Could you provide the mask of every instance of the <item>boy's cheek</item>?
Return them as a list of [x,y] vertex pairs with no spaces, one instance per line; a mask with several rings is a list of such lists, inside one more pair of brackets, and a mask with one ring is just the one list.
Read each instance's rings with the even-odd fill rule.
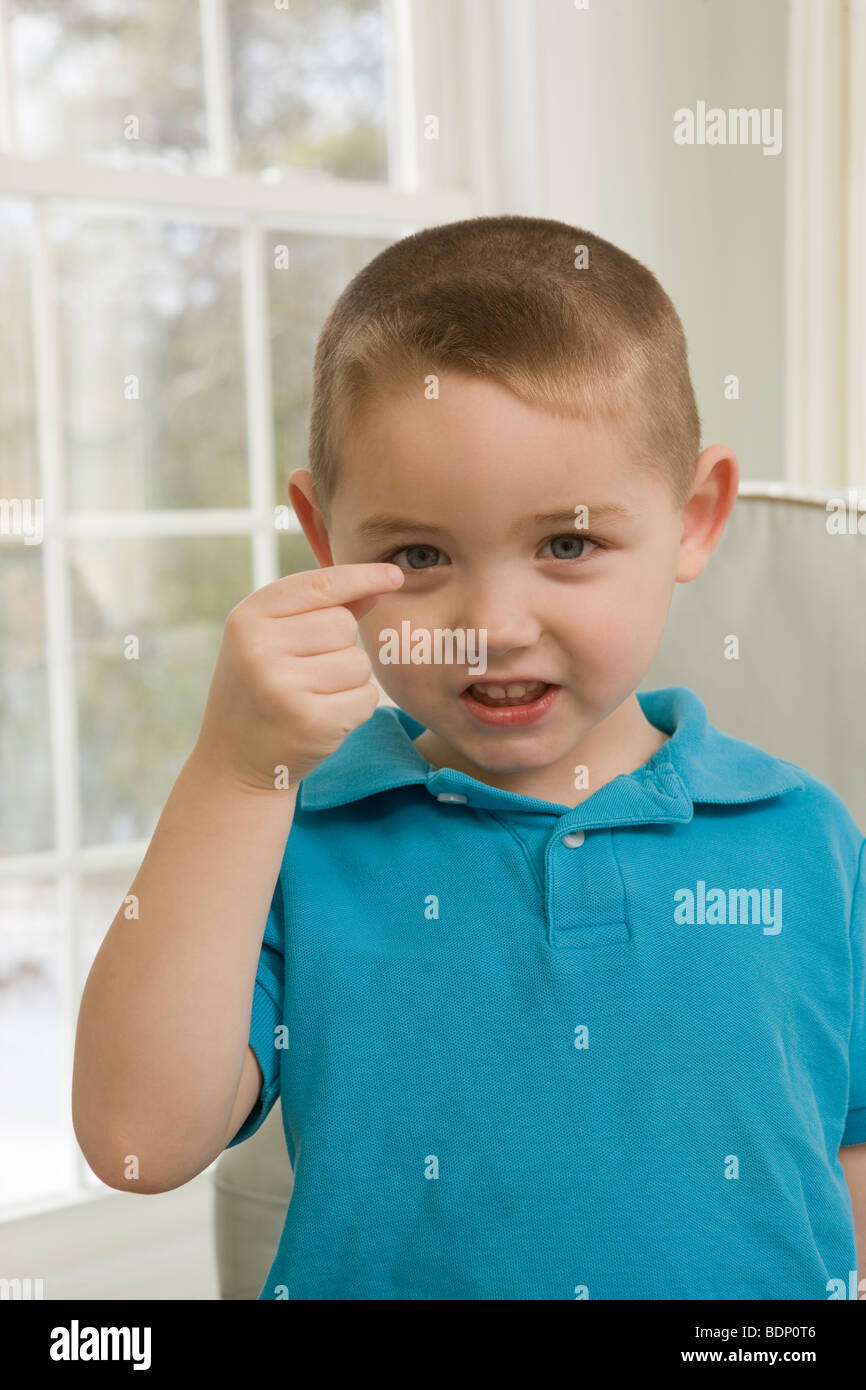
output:
[[378,614],[381,604],[377,604],[376,609],[358,622],[361,643],[372,663],[374,676],[383,687],[386,681],[393,682],[396,673],[398,680],[401,669],[400,664],[380,660],[382,652],[393,648],[393,642],[389,642],[389,632],[400,632],[400,617],[395,615],[392,621],[387,616]]
[[388,612],[389,605],[380,599],[369,613],[364,615],[358,622],[358,628],[363,644],[372,657],[374,651],[378,652],[384,630],[395,626],[399,627],[399,620],[397,616],[389,617]]
[[638,603],[633,595],[623,594],[620,601],[611,603],[598,610],[583,612],[579,621],[571,624],[568,631],[561,634],[560,644],[569,651],[576,677],[589,688],[629,680],[654,654],[664,628],[665,615],[654,606]]

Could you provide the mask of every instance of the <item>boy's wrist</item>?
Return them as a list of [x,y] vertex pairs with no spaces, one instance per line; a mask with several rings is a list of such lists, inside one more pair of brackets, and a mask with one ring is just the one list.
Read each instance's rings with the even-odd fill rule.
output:
[[255,797],[264,803],[271,801],[274,806],[294,808],[299,780],[291,775],[291,768],[283,769],[275,768],[270,782],[254,769],[237,769],[220,749],[210,741],[199,737],[188,758],[186,766],[195,778],[210,786],[216,792],[234,793]]

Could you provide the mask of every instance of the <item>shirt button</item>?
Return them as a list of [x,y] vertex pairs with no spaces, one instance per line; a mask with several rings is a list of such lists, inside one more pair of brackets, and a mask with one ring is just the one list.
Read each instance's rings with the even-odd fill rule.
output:
[[436,798],[439,802],[467,803],[468,798],[465,794],[443,792],[438,794]]
[[571,832],[562,837],[562,844],[570,848],[577,847],[583,844],[585,837],[585,832],[582,830]]

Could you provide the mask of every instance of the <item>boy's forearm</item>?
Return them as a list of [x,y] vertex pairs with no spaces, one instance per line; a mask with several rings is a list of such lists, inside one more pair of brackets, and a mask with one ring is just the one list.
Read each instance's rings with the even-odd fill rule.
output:
[[[294,812],[296,789],[259,791],[235,787],[197,744],[179,774],[129,892],[137,901],[137,918],[122,904],[95,958],[83,992],[76,1035],[72,1095],[73,1122],[78,1141],[92,1169],[108,1184],[139,1192],[166,1190],[194,1177],[221,1151],[246,1053],[253,988],[265,924]],[[137,1155],[139,1177],[124,1177],[127,1155]]]

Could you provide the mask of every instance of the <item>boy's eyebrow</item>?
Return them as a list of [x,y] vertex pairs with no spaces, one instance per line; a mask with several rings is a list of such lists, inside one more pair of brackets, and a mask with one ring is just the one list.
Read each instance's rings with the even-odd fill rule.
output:
[[[403,534],[407,532],[424,532],[430,534],[446,534],[444,528],[419,520],[383,514],[371,517],[358,525],[358,531],[361,536],[368,539]],[[607,502],[587,506],[590,526],[610,521],[633,519],[633,512],[621,502]],[[529,519],[529,524],[538,526],[543,525],[574,524],[575,513],[573,509],[540,514]],[[522,521],[514,529],[514,534],[519,535],[527,523]]]
[[[612,501],[595,504],[586,504],[587,511],[590,525],[612,521],[633,519],[634,514],[630,508],[621,503]],[[565,521],[570,521],[573,526],[575,515],[575,507],[570,510],[536,515],[533,519],[534,524],[558,524]]]

